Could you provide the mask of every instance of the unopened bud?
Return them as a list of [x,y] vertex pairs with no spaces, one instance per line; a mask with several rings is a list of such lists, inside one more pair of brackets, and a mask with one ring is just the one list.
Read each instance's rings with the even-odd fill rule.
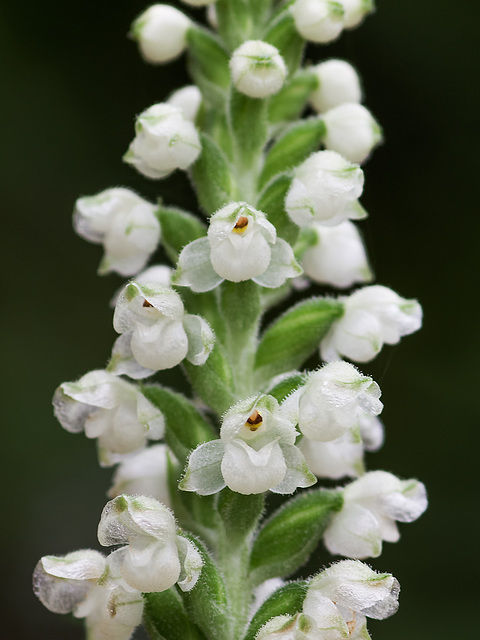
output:
[[291,6],[290,10],[293,15],[296,27],[298,31],[306,40],[317,43],[326,43],[334,40],[339,36],[344,27],[344,9],[342,3],[331,0],[298,0]]
[[155,4],[139,16],[132,25],[132,34],[134,38],[138,42],[141,54],[146,61],[153,64],[159,64],[169,62],[182,54],[186,47],[186,33],[191,23],[190,19],[180,11],[169,5]]
[[233,83],[239,91],[253,98],[264,98],[278,92],[282,87],[287,74],[285,62],[276,47],[260,40],[251,40],[244,43],[234,51],[230,63],[230,67]]
[[345,103],[359,103],[361,100],[361,91],[359,78],[357,73],[353,67],[347,62],[342,60],[332,59],[315,66],[311,69],[317,77],[319,82],[319,87],[310,95],[310,101],[314,109],[319,113],[323,113],[333,108]]

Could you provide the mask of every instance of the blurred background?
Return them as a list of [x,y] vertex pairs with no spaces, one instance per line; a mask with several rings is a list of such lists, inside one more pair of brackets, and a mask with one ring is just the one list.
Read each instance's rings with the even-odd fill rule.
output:
[[[6,640],[83,638],[81,623],[47,612],[30,591],[32,569],[43,554],[62,554],[78,548],[98,548],[96,529],[112,473],[97,466],[94,442],[66,433],[53,418],[50,401],[56,386],[106,364],[114,337],[108,301],[122,281],[115,276],[96,277],[102,249],[76,237],[70,225],[74,199],[117,185],[129,186],[151,200],[160,195],[168,202],[192,208],[192,193],[186,177],[178,173],[160,182],[148,181],[120,160],[132,138],[135,115],[187,82],[183,59],[166,67],[149,67],[142,62],[134,44],[125,37],[134,18],[147,7],[142,1],[65,3],[55,0],[48,2],[4,2],[0,8],[1,129],[2,285],[2,448],[1,575],[2,637]],[[402,585],[400,610],[392,619],[368,625],[373,638],[421,640],[471,637],[471,619],[478,603],[477,552],[479,536],[477,511],[479,426],[478,406],[479,314],[478,295],[480,217],[477,212],[479,124],[478,4],[470,0],[458,7],[449,0],[378,1],[378,10],[360,29],[344,34],[336,44],[308,49],[309,60],[341,55],[355,64],[363,78],[367,104],[384,128],[385,141],[365,167],[366,187],[362,202],[371,215],[362,225],[377,281],[421,302],[425,313],[424,330],[384,350],[376,361],[361,368],[376,379],[382,388],[387,439],[382,451],[369,457],[368,466],[424,480],[430,495],[430,509],[418,522],[403,526],[401,543],[385,546],[382,556],[371,563],[377,569],[392,572]],[[169,372],[160,379],[173,387],[183,384],[181,374]],[[325,552],[318,551],[319,562],[329,562]],[[201,20],[204,11],[190,12]]]

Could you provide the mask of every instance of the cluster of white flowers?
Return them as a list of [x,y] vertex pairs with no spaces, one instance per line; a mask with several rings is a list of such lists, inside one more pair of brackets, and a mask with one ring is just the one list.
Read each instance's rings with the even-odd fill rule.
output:
[[103,511],[98,529],[98,540],[104,546],[126,544],[105,558],[101,553],[91,550],[82,550],[62,556],[45,556],[38,562],[33,579],[35,593],[48,609],[57,613],[73,612],[76,618],[85,618],[89,637],[97,639],[128,640],[136,626],[142,621],[143,603],[142,593],[164,591],[177,583],[182,591],[189,591],[194,587],[202,569],[203,561],[199,552],[191,541],[177,533],[175,520],[170,510],[153,498],[122,495],[107,503]]
[[[363,363],[421,327],[422,307],[381,285],[364,286],[336,299],[315,296],[292,307],[263,331],[262,318],[268,307],[312,282],[344,289],[371,282],[373,276],[357,222],[368,215],[359,202],[365,181],[361,166],[381,139],[381,128],[362,103],[361,82],[355,69],[345,61],[331,58],[298,74],[300,37],[315,43],[331,42],[345,29],[356,27],[373,8],[372,0],[295,0],[274,9],[267,3],[218,3],[213,0],[184,0],[191,7],[207,7],[213,33],[173,6],[156,3],[136,19],[131,30],[146,61],[156,64],[172,61],[188,48],[194,84],[182,88],[137,116],[134,139],[123,159],[149,179],[165,178],[177,169],[188,171],[208,219],[208,227],[186,211],[148,202],[127,188],[117,187],[77,200],[73,223],[80,236],[105,247],[99,273],[115,272],[131,279],[113,297],[113,326],[118,335],[107,367],[60,385],[53,398],[55,415],[66,430],[96,439],[101,466],[118,464],[98,528],[99,544],[117,547],[108,557],[90,549],[41,559],[34,573],[35,593],[49,610],[85,618],[89,640],[128,640],[144,615],[162,637],[160,601],[152,608],[148,594],[166,591],[191,620],[192,637],[197,637],[266,640],[361,640],[367,638],[366,617],[382,619],[396,612],[399,586],[391,574],[379,574],[357,560],[380,555],[383,541],[394,542],[400,537],[396,522],[414,522],[428,506],[424,484],[414,479],[404,481],[385,471],[366,471],[364,451],[376,451],[384,441],[379,384],[343,359]],[[300,604],[282,616],[265,595],[291,586],[281,581],[308,561],[310,540],[302,542],[303,526],[332,553],[348,557],[309,579]],[[312,489],[293,499],[262,523],[262,493],[287,495],[316,484],[318,478],[355,480],[334,489]],[[141,380],[182,364],[193,386],[193,398],[158,385],[148,386],[125,379]],[[173,264],[145,267],[160,243]],[[299,370],[318,347],[324,365],[311,372]],[[297,129],[294,116],[309,105],[316,113]],[[245,636],[246,624],[253,624],[267,610],[271,614]],[[250,127],[250,114],[262,120]]]
[[347,638],[357,640],[369,637],[366,627],[366,617],[374,619],[384,619],[394,614],[398,607],[398,597],[400,589],[398,582],[391,574],[377,573],[365,564],[352,560],[346,560],[335,564],[313,577],[309,584],[302,611],[296,615],[284,615],[275,617],[265,624],[257,635],[255,640],[319,640]]

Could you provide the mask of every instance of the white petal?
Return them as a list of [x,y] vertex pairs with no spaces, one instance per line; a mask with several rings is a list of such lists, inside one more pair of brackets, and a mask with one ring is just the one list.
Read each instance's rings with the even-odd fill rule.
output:
[[215,340],[215,336],[210,326],[201,316],[189,314],[185,314],[183,321],[183,326],[187,335],[188,341],[188,351],[186,357],[193,365],[204,365],[213,348]]
[[154,370],[144,367],[138,363],[133,354],[131,348],[132,331],[119,336],[113,345],[111,359],[108,366],[109,371],[117,375],[126,375],[133,379],[142,379],[153,374]]
[[223,458],[225,450],[225,445],[219,440],[215,440],[201,445],[191,453],[185,475],[180,484],[179,488],[186,491],[194,491],[202,495],[210,495],[219,491],[226,486],[221,471],[221,462]]
[[184,286],[189,286],[194,292],[202,292],[211,290],[220,284],[223,279],[213,268],[210,257],[210,245],[208,239],[205,237],[196,240],[185,246],[180,254],[178,261],[177,269],[173,277],[173,281],[175,285]]
[[274,441],[267,444],[258,451],[249,446],[240,439],[225,445],[225,454],[222,461],[221,468],[222,474],[227,485],[232,490],[245,495],[261,493],[279,484],[284,477],[287,469],[283,454],[278,442]]
[[409,480],[401,482],[401,490],[390,493],[381,497],[380,502],[382,510],[388,517],[401,522],[411,522],[419,518],[422,513],[426,510],[428,503],[426,491],[424,484],[414,480]]
[[178,585],[183,592],[188,592],[194,587],[200,575],[203,564],[203,561],[201,555],[193,543],[180,535],[177,535],[176,541],[181,567],[181,572],[178,581]]
[[340,513],[334,515],[331,522],[327,528],[324,537],[325,546],[332,553],[354,558],[378,557],[381,553],[382,543],[379,521],[369,509],[354,503],[346,503]]
[[325,477],[335,479],[339,479],[346,476],[353,477],[359,476],[363,471],[363,447],[361,443],[352,441],[351,434],[345,434],[344,436],[336,440],[329,442],[316,442],[304,437],[299,446],[305,457],[308,466],[317,477]]
[[278,238],[275,243],[271,248],[271,257],[270,262],[266,270],[259,275],[253,278],[256,283],[269,288],[279,288],[287,279],[296,277],[302,274],[303,270],[297,262],[294,256],[292,248],[285,240]]
[[311,486],[316,483],[316,478],[311,472],[302,453],[299,448],[294,445],[284,444],[280,444],[281,448],[287,468],[284,478],[280,483],[271,489],[272,492],[280,494],[292,494],[298,487],[305,488]]
[[122,576],[129,585],[142,592],[161,592],[176,584],[180,574],[180,565],[177,548],[174,540],[165,543],[155,541],[153,538],[151,543],[139,549],[131,545],[123,549]]

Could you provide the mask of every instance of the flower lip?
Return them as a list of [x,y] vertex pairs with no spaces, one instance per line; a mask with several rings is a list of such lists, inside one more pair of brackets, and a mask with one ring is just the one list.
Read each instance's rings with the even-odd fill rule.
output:
[[238,219],[236,223],[233,228],[234,233],[244,233],[248,226],[249,220],[248,222],[248,217],[241,215]]

